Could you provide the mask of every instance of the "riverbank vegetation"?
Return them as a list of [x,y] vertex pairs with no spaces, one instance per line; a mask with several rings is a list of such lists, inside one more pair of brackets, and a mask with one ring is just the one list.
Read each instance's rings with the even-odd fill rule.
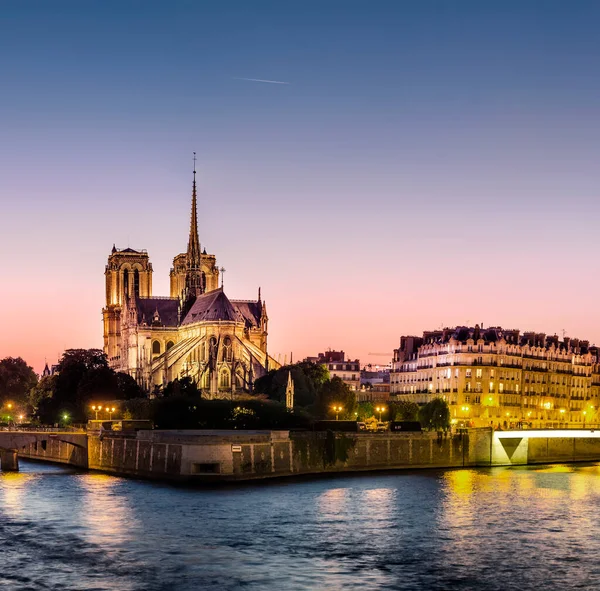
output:
[[[110,369],[105,353],[97,349],[70,349],[65,352],[51,375],[43,376],[39,381],[33,369],[21,358],[0,359],[0,422],[38,422],[42,424],[64,424],[83,423],[98,416],[92,406],[116,408],[114,413],[99,412],[98,418],[146,419],[163,429],[278,429],[307,428],[316,420],[337,419],[377,424],[381,421],[420,421],[425,429],[446,430],[450,425],[450,412],[446,402],[438,398],[420,407],[412,402],[357,402],[356,395],[339,377],[331,377],[325,365],[308,362],[302,362],[273,370],[256,380],[252,394],[212,400],[205,399],[194,380],[188,377],[173,380],[163,388],[156,388],[150,393],[145,393],[131,376]],[[286,393],[290,376],[294,385],[294,409],[286,409]]]

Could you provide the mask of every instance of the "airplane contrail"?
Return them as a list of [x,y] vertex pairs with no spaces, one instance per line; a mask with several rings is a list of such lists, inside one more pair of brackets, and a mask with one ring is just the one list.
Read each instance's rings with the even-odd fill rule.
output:
[[278,84],[287,85],[291,84],[289,82],[272,80],[260,79],[249,78],[241,77],[234,77],[234,79],[239,80],[256,82],[274,84]]

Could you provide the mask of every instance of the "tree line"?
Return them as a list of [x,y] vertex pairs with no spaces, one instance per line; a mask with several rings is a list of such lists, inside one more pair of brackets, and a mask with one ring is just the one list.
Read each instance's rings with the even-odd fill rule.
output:
[[[96,349],[68,349],[61,358],[54,373],[39,380],[32,368],[21,358],[0,359],[0,422],[22,415],[44,424],[84,422],[93,415],[90,407],[95,404],[103,405],[119,401],[119,418],[150,419],[160,428],[304,428],[314,420],[335,418],[334,406],[343,408],[338,414],[340,419],[364,421],[375,417],[377,405],[370,402],[357,402],[355,393],[338,376],[331,377],[325,365],[309,362],[302,362],[270,371],[255,382],[253,393],[230,400],[203,400],[195,382],[189,378],[176,379],[154,392],[152,401],[130,375],[112,370],[103,351]],[[439,398],[421,407],[411,402],[387,402],[384,420],[420,421],[425,428],[439,430],[448,429],[450,421],[448,405]],[[290,373],[294,384],[294,408],[291,412],[285,405],[286,390]]]

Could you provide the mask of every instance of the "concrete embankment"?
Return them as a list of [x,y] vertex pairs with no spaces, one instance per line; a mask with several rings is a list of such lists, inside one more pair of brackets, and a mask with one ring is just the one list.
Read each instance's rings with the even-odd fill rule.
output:
[[108,433],[101,437],[97,434],[87,434],[87,451],[62,441],[49,442],[46,446],[31,444],[18,452],[24,457],[60,462],[119,475],[177,481],[238,481],[285,476],[402,469],[445,468],[600,460],[600,439],[592,432],[505,432],[495,433],[488,429],[474,429],[467,432],[440,437],[435,433],[355,433],[263,431],[139,431],[135,434]]

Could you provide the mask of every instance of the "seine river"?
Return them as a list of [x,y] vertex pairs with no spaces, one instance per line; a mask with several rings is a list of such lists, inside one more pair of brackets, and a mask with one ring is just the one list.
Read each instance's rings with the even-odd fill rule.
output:
[[600,589],[600,465],[414,472],[274,483],[218,489],[193,489],[77,472],[58,467],[22,462],[22,472],[0,475],[0,589],[37,591],[46,590],[192,591],[203,590],[367,590],[384,589],[421,590]]

